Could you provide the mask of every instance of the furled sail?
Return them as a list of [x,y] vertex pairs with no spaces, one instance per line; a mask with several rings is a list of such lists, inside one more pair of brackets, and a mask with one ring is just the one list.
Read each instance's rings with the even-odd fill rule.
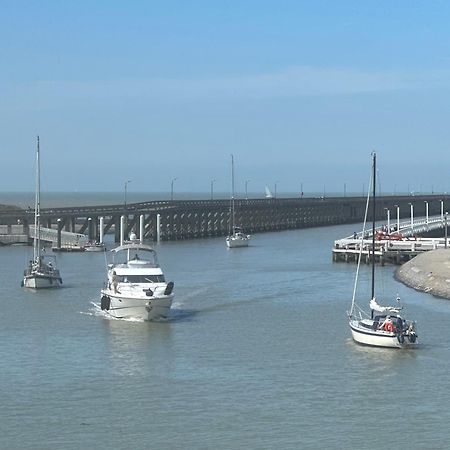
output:
[[381,313],[386,312],[398,313],[402,308],[398,306],[397,307],[391,306],[382,306],[378,304],[376,299],[374,298],[370,301],[369,305],[372,310],[376,311]]

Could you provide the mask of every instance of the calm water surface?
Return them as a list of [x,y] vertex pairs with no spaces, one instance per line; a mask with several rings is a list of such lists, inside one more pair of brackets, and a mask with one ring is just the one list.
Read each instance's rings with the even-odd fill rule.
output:
[[[410,290],[392,279],[394,267],[385,267],[379,270],[380,296],[400,293],[409,317],[418,319],[421,347],[414,351],[365,348],[352,343],[345,315],[350,303],[355,265],[331,262],[332,240],[351,234],[355,226],[333,227],[254,235],[250,248],[226,250],[224,238],[160,244],[156,247],[167,278],[175,281],[176,299],[171,317],[167,322],[151,323],[107,319],[96,307],[105,272],[104,254],[58,254],[64,285],[60,290],[32,292],[20,288],[21,274],[30,256],[30,247],[0,247],[2,319],[0,331],[0,449],[7,449],[282,449],[377,449],[389,443],[411,449],[449,448],[450,396],[450,302]],[[361,278],[368,280],[370,268],[364,265]]]

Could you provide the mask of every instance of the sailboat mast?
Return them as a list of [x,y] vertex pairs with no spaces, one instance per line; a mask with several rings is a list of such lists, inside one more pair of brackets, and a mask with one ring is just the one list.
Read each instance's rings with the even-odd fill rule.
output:
[[39,136],[37,136],[37,142],[36,165],[36,175],[35,198],[35,227],[34,252],[34,261],[38,260],[40,253],[40,147]]
[[231,159],[232,185],[231,206],[231,232],[230,234],[234,233],[235,223],[235,203],[234,199],[235,193],[234,169],[234,157],[232,153],[231,155]]
[[373,167],[372,186],[373,190],[372,195],[373,200],[372,205],[372,214],[373,218],[372,225],[372,255],[371,261],[372,259],[372,276],[371,297],[372,300],[375,296],[375,231],[376,209],[376,204],[375,200],[376,194],[376,154],[374,151],[373,156]]

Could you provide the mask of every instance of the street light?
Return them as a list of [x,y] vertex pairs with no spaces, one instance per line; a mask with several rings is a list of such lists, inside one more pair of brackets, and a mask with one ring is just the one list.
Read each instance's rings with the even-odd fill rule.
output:
[[213,179],[212,179],[210,183],[210,197],[212,201],[213,199],[213,188],[214,182],[217,180]]
[[389,236],[390,232],[390,212],[389,208],[383,208],[386,210],[387,214],[387,233]]
[[277,184],[280,182],[278,181],[275,182],[274,191],[274,197],[276,200],[277,196]]
[[130,181],[132,180],[127,180],[126,182],[125,180],[124,187],[124,206],[126,210],[127,204],[127,195],[128,183],[132,182]]
[[175,182],[178,178],[176,177],[172,179],[171,184],[171,201],[173,201],[174,193],[174,180]]
[[248,200],[248,184],[250,181],[251,180],[246,180],[245,183],[245,199]]
[[441,219],[443,222],[444,218],[444,202],[441,198],[440,202],[441,208]]
[[397,213],[397,233],[400,233],[400,219],[399,212],[400,208],[399,205],[393,205],[396,207]]
[[445,215],[445,247],[447,250],[447,236],[448,238],[447,233],[448,233],[447,230],[447,222],[448,212],[446,212]]
[[414,235],[414,205],[411,203],[409,203],[410,207],[411,215],[411,226],[412,232]]
[[303,189],[303,182],[301,182],[300,185],[300,196],[302,199],[304,194]]
[[429,221],[429,208],[428,201],[424,201],[425,205],[426,220],[426,224],[428,227]]

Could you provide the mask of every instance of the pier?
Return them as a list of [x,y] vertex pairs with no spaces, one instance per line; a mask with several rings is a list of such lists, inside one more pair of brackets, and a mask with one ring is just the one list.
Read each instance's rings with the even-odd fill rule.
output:
[[[115,242],[120,242],[121,234],[121,221],[123,221],[123,232],[127,237],[133,230],[138,236],[142,225],[144,239],[152,241],[167,241],[225,236],[229,233],[230,200],[187,200],[185,201],[156,201],[117,205],[88,206],[57,208],[41,208],[41,225],[50,230],[56,230],[56,242],[58,246],[58,232],[64,242],[64,232],[83,235],[88,239],[98,239],[100,234],[113,233]],[[312,198],[235,199],[236,221],[249,234],[265,232],[362,222],[366,201],[365,197]],[[377,200],[376,220],[386,220],[387,214],[393,217],[396,213],[403,219],[409,217],[412,210],[418,216],[443,214],[445,199],[441,196],[430,195],[426,196],[380,196]],[[0,211],[0,225],[4,225],[4,230],[0,230],[0,242],[7,240],[14,226],[22,227],[22,234],[31,237],[30,230],[34,220],[34,211],[13,209]]]
[[[376,228],[376,235],[374,253],[375,260],[382,265],[386,263],[401,264],[424,252],[441,248],[448,248],[449,244],[448,237],[423,237],[424,235],[437,234],[447,234],[447,215],[443,215],[422,217],[406,221],[398,222],[394,225],[381,225]],[[372,247],[372,229],[365,232],[363,237],[362,232],[335,241],[332,252],[333,261],[357,262],[361,253],[361,261],[368,264],[370,260]]]

